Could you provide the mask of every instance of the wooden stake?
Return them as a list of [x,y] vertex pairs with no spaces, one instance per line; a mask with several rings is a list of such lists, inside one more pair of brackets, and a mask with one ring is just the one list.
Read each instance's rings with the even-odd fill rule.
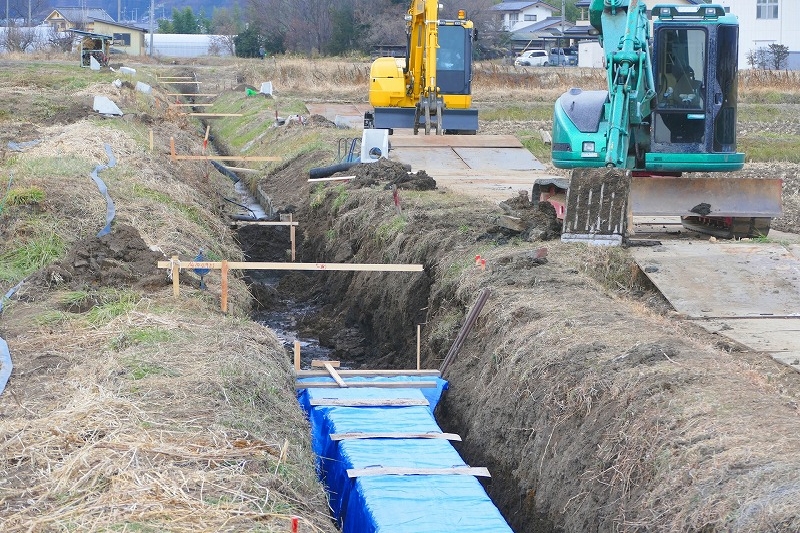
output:
[[[296,250],[295,245],[296,233],[296,229],[295,225],[290,225],[290,231],[291,253],[291,260],[293,263],[296,259]],[[291,224],[293,222],[292,217],[292,213],[289,213],[289,218],[288,222]]]
[[175,147],[175,141],[174,137],[170,137],[170,143],[171,159],[173,163],[177,163],[177,157]]
[[301,363],[300,354],[300,342],[296,340],[294,342],[294,367],[296,371],[300,371],[300,361]]
[[417,326],[417,367],[416,365],[417,370],[420,370],[421,366],[421,358],[420,354],[421,340],[421,326],[419,323]]
[[154,147],[154,135],[152,127],[149,131],[149,147],[151,152],[153,151]]
[[327,361],[324,365],[326,369],[330,375],[338,385],[339,387],[344,388],[348,387],[348,386],[334,368],[332,364]]
[[221,270],[221,309],[223,313],[227,313],[228,305],[227,306],[228,294],[228,261],[223,259]]
[[173,296],[178,298],[179,294],[179,283],[180,263],[179,259],[177,255],[173,255],[171,259],[171,268],[173,288]]

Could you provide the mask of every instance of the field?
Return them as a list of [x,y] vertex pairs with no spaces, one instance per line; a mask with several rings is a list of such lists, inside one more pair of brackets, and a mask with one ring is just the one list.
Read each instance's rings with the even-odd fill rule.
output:
[[[0,78],[3,187],[0,208],[0,293],[26,280],[0,314],[0,331],[14,358],[14,373],[0,399],[0,517],[5,531],[287,531],[292,516],[301,516],[301,531],[334,531],[309,450],[308,426],[295,402],[289,357],[273,333],[249,320],[255,294],[262,307],[305,297],[320,302],[321,314],[298,321],[340,351],[357,344],[365,367],[407,367],[413,364],[413,324],[423,322],[424,366],[438,366],[480,289],[492,289],[492,298],[447,376],[452,385],[439,414],[443,429],[461,434],[466,461],[493,473],[488,490],[515,531],[797,531],[800,527],[798,468],[800,376],[764,356],[706,332],[675,314],[641,275],[624,249],[592,249],[553,242],[527,242],[504,234],[491,222],[499,207],[441,191],[403,191],[403,215],[398,215],[384,187],[309,186],[307,169],[332,163],[338,138],[356,136],[316,118],[271,129],[275,115],[304,114],[306,102],[365,102],[368,63],[273,59],[202,64],[137,64],[136,79],[105,71],[96,74],[64,62],[6,62]],[[213,150],[282,157],[282,163],[257,164],[248,185],[270,192],[278,209],[292,210],[301,222],[300,260],[363,262],[422,262],[426,275],[409,281],[368,274],[287,277],[275,293],[259,294],[237,275],[231,280],[229,313],[220,313],[220,275],[206,275],[207,291],[193,272],[182,270],[179,299],[155,261],[175,254],[187,261],[202,248],[209,259],[285,255],[286,249],[257,250],[253,241],[280,242],[281,234],[256,236],[230,230],[227,215],[238,211],[231,182],[203,162],[170,162],[170,138],[179,153],[201,153],[205,126],[170,105],[175,88],[157,77],[195,75],[216,97],[215,110],[244,116],[208,121]],[[798,79],[791,73],[749,73],[741,78],[739,139],[750,161],[742,173],[783,177],[785,213],[772,228],[800,233]],[[568,87],[599,88],[604,78],[596,72],[576,69],[521,69],[483,63],[476,68],[475,91],[483,133],[514,133],[544,163],[550,162],[538,129],[548,129],[553,100]],[[107,206],[88,173],[109,162],[108,143],[117,165],[100,170],[117,213],[110,236],[95,236],[105,223]],[[109,96],[126,112],[123,118],[101,118],[90,110],[96,94]],[[271,80],[276,86],[275,99],[247,97],[243,87]],[[489,260],[486,272],[475,271],[472,258],[479,253]],[[152,96],[132,90],[137,79],[153,85]],[[6,142],[41,141],[14,152]],[[546,261],[535,260],[542,245],[549,249]]]

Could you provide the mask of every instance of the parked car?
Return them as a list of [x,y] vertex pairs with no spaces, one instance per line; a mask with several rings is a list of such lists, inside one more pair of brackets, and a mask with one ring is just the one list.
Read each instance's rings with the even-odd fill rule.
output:
[[558,47],[554,48],[551,48],[549,56],[549,66],[577,66],[578,62],[578,53],[576,48],[570,47]]
[[514,62],[515,66],[547,66],[549,61],[547,50],[526,50],[516,58]]

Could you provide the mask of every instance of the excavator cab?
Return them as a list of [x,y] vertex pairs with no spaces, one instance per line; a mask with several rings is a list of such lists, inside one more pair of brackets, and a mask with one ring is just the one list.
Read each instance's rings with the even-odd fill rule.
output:
[[644,166],[648,171],[728,171],[740,169],[744,162],[744,154],[736,152],[736,133],[738,24],[724,22],[725,13],[714,7],[705,15],[694,20],[681,16],[675,6],[658,6],[652,11],[656,19],[653,25],[653,68],[656,91],[655,103],[652,107],[650,145]]
[[440,25],[438,32],[438,41],[439,47],[437,51],[436,66],[436,77],[441,95],[471,95],[472,69],[472,31],[460,25]]

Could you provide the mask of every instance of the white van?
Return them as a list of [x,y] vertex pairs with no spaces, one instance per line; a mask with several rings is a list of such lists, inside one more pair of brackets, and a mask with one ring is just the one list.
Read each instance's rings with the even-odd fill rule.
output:
[[516,58],[514,62],[515,66],[547,66],[549,61],[548,53],[544,50],[526,50]]

